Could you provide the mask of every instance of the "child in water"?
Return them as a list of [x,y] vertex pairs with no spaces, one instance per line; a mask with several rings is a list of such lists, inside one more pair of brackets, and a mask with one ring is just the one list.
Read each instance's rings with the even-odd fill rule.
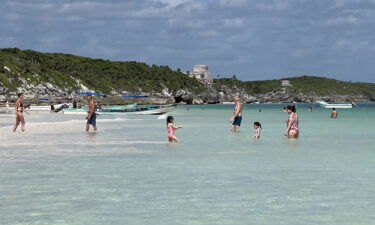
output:
[[262,130],[262,127],[260,123],[258,122],[254,122],[254,126],[255,132],[254,139],[260,139]]
[[168,135],[168,139],[170,143],[175,142],[179,142],[180,140],[176,137],[174,133],[175,131],[176,130],[182,128],[181,126],[174,126],[173,122],[174,120],[173,116],[168,116],[167,119],[167,125]]

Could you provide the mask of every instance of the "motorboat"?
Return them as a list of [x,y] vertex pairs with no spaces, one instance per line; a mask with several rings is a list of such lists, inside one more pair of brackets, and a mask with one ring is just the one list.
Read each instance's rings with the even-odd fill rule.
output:
[[356,107],[358,106],[354,103],[353,102],[349,103],[330,103],[323,101],[317,101],[317,102],[321,107],[326,108],[351,108]]
[[[23,108],[28,111],[36,111],[41,112],[39,111],[47,112],[51,112],[51,105],[27,105]],[[58,112],[66,108],[68,108],[72,107],[72,104],[70,103],[63,103],[59,104],[55,104],[53,105],[54,109],[53,110],[54,112]]]
[[[29,112],[42,113],[47,112],[51,112],[51,105],[34,105],[28,104],[30,105],[25,105],[23,106],[24,110],[28,111]],[[72,104],[68,103],[61,103],[63,104],[58,104],[54,105],[54,109],[53,111],[57,113],[63,109],[71,107]],[[15,113],[15,109],[14,107],[10,107],[8,103],[5,107],[1,107],[0,109],[0,113]]]
[[[122,106],[108,107],[103,107],[96,110],[97,113],[102,115],[105,114],[123,114],[130,115],[128,114],[143,115],[160,115],[168,113],[174,110],[174,109],[176,105],[171,105],[149,106],[139,106],[135,104],[131,104],[131,105]],[[63,114],[87,114],[88,112],[88,108],[79,108],[75,109],[73,108],[63,109]]]

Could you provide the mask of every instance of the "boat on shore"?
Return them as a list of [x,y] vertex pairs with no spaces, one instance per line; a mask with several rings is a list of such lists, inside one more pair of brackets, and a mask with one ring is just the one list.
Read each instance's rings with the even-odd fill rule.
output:
[[162,105],[158,106],[152,106],[140,107],[136,109],[132,112],[131,111],[127,113],[131,113],[141,115],[162,115],[173,111],[176,106],[177,105]]
[[[122,106],[108,107],[104,107],[96,110],[96,113],[101,114],[124,114],[128,115],[132,114],[137,115],[160,115],[168,113],[174,110],[174,109],[176,105],[171,105],[149,106],[139,106],[135,104],[131,104],[131,105]],[[63,110],[64,115],[65,114],[87,114],[88,110],[88,108],[83,108],[77,109],[69,108]]]
[[[28,105],[30,106],[25,106],[25,110],[30,111],[46,112],[50,112],[51,110],[51,105]],[[60,104],[54,104],[54,112],[59,112],[64,109],[72,107],[72,103],[62,103]]]
[[349,103],[330,103],[323,101],[319,101],[317,102],[321,107],[326,108],[351,108],[356,107],[358,106],[354,103],[353,102]]
[[[44,113],[49,112],[47,113],[51,112],[51,105],[25,105],[23,109],[29,112]],[[54,107],[54,112],[56,113],[62,111],[62,110],[73,106],[72,105],[71,103],[62,103],[60,104],[55,104]],[[0,109],[0,113],[5,114],[3,113],[8,114],[15,113],[15,109],[14,106],[10,107],[8,103],[5,107],[1,107]]]

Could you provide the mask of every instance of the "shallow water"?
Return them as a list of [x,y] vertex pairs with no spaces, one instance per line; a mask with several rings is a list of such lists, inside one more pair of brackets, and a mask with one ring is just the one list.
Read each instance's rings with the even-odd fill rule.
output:
[[[99,133],[84,133],[85,122],[83,115],[33,114],[27,117],[27,132],[13,134],[10,129],[14,121],[14,115],[0,115],[0,224],[289,224],[375,224],[375,138],[375,104],[361,104],[359,109],[339,109],[339,119],[330,119],[330,110],[315,107],[312,113],[307,112],[308,105],[301,105],[297,108],[301,118],[301,138],[297,141],[287,141],[284,135],[286,114],[282,112],[283,105],[246,105],[241,133],[229,133],[229,120],[233,105],[179,106],[171,115],[175,116],[175,124],[185,126],[175,133],[183,142],[172,145],[166,143],[167,135],[164,116],[119,116],[99,115],[98,120]],[[254,130],[251,124],[255,121],[262,122],[263,136],[261,140],[253,140]]]

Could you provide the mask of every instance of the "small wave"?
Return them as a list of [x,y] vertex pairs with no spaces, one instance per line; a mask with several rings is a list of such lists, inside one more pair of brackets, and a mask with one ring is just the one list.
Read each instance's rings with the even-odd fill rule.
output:
[[167,118],[167,114],[165,114],[158,116],[157,120],[158,119],[159,120],[163,120]]
[[97,120],[100,122],[117,122],[131,120],[129,119],[122,118],[116,117],[118,118],[108,119],[102,119],[98,118]]
[[77,120],[73,119],[73,120],[64,121],[52,122],[29,122],[28,125],[46,125],[61,124],[77,123],[83,123],[81,122],[85,120]]

